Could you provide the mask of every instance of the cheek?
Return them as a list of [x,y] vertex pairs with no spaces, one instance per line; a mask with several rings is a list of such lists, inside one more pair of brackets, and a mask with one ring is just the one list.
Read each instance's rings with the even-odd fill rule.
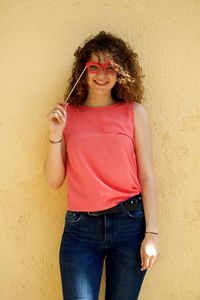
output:
[[94,75],[92,74],[87,74],[86,79],[87,83],[90,83],[93,79]]
[[111,80],[111,81],[113,84],[114,86],[117,80],[117,76],[113,76]]

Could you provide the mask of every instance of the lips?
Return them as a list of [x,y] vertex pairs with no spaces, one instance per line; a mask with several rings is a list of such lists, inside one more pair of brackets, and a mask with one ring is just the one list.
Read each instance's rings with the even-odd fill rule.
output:
[[104,86],[109,82],[98,82],[94,80],[95,83],[99,86]]

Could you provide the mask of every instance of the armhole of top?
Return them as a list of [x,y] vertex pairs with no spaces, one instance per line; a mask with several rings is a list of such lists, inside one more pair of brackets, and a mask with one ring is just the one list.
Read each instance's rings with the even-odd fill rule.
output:
[[67,114],[67,112],[69,103],[66,103],[66,105],[65,110]]
[[[66,118],[66,123],[65,127],[63,131],[63,136],[65,140],[65,145],[66,151],[67,153],[67,120]],[[66,113],[66,117],[68,112],[68,107],[69,103],[68,102],[65,108]]]

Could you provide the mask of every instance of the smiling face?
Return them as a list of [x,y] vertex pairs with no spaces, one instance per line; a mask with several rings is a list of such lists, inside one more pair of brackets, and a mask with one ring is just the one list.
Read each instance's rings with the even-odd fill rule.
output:
[[[100,72],[96,73],[88,72],[87,70],[87,81],[90,92],[97,93],[109,93],[114,86],[116,82],[117,74],[109,71],[109,66],[105,65],[105,69],[101,68]],[[100,52],[97,54],[92,54],[89,61],[92,62],[100,63],[101,64],[105,64],[109,62],[111,58],[110,58],[108,54]],[[91,69],[92,70],[92,66]]]

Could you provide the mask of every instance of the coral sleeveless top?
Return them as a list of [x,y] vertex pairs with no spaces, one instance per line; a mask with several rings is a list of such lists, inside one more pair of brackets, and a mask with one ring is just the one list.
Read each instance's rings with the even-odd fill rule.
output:
[[138,179],[138,175],[136,158],[134,150],[134,103],[119,102],[117,103],[103,107],[92,107],[81,105],[77,109],[71,104],[66,105],[67,119],[64,134],[67,152],[66,167],[66,175],[68,191],[68,210],[77,211],[97,211],[110,208],[125,200],[137,194],[141,193],[141,186]]

